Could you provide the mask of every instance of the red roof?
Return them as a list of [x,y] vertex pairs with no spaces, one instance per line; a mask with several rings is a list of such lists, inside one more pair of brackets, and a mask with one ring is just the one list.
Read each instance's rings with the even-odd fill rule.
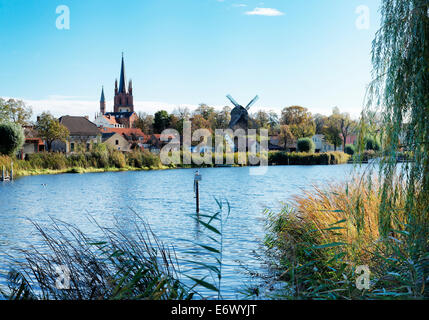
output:
[[111,124],[115,125],[119,124],[116,119],[116,118],[109,115],[103,115],[103,116],[106,120],[107,121]]
[[146,141],[150,138],[141,131],[141,129],[135,128],[103,128],[105,127],[99,129],[103,133],[117,133],[123,136],[128,140],[131,140],[128,138],[132,137],[141,138],[144,140],[142,141]]

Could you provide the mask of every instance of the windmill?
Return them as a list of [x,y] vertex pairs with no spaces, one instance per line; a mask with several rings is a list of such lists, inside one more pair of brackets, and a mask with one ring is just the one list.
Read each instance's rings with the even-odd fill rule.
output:
[[229,126],[229,128],[234,130],[237,129],[242,129],[247,130],[248,128],[248,121],[249,117],[248,115],[248,111],[253,104],[259,99],[259,96],[257,95],[251,100],[245,108],[239,104],[233,99],[231,95],[227,95],[226,97],[228,98],[235,107],[231,112],[231,120]]

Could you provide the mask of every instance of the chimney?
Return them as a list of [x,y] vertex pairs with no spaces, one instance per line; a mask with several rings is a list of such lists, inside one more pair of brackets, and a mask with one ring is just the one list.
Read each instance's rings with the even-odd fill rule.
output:
[[89,120],[89,116],[87,115],[85,116],[84,117],[88,120]]

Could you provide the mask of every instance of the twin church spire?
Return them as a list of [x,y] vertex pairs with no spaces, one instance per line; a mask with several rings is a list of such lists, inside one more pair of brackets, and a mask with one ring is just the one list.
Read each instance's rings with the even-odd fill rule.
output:
[[[121,69],[119,83],[119,89],[118,86],[118,82],[119,81],[115,80],[115,87],[114,94],[115,92],[114,101],[114,113],[130,112],[134,112],[134,108],[132,90],[132,81],[130,80],[128,85],[128,89],[127,91],[126,80],[125,68],[124,57],[122,53]],[[102,90],[100,102],[100,111],[103,115],[107,112],[105,106],[106,106],[104,92],[104,86]]]

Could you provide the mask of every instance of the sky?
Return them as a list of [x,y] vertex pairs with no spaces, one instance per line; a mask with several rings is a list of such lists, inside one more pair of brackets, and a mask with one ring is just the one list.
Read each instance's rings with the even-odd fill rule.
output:
[[[124,52],[127,80],[132,79],[136,111],[152,113],[163,108],[169,112],[178,107],[194,108],[203,103],[219,108],[230,104],[225,95],[230,94],[244,106],[258,93],[260,99],[250,110],[254,112],[260,109],[280,112],[282,108],[293,105],[304,106],[314,113],[330,114],[334,106],[357,117],[362,109],[366,88],[371,79],[371,43],[379,26],[379,0],[267,0],[263,2],[250,0],[86,0],[0,0],[0,97],[22,99],[32,106],[35,115],[47,110],[56,115],[94,115],[99,109],[101,89],[104,84],[108,112],[113,109],[114,81],[119,78],[121,57]],[[65,17],[64,5],[69,9],[69,25],[67,29]]]

